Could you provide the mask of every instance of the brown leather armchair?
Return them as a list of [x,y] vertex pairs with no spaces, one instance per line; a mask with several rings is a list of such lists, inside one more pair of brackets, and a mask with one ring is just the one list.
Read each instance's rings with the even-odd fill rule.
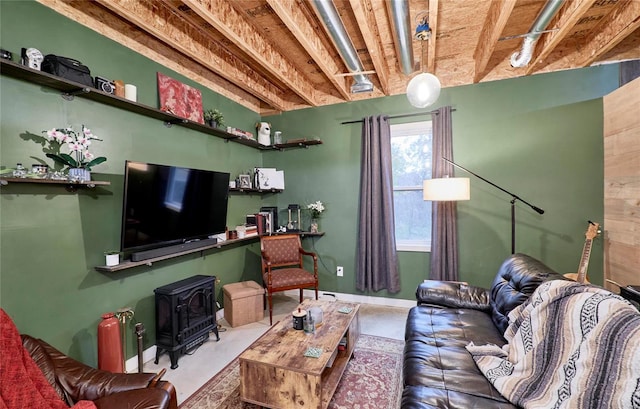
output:
[[134,373],[130,374],[116,373],[95,369],[65,355],[44,341],[22,334],[21,339],[24,346],[62,400],[69,406],[81,400],[90,400],[100,409],[178,409],[175,387],[167,381],[158,381],[159,375],[151,373]]
[[[272,293],[294,289],[300,289],[300,302],[303,302],[303,288],[314,288],[316,301],[318,297],[318,276],[317,257],[315,253],[304,250],[301,245],[300,236],[295,234],[284,234],[286,235],[261,236],[262,273],[264,285],[267,291],[267,297],[269,306],[270,324],[272,324]],[[303,255],[313,257],[313,274],[303,268]]]

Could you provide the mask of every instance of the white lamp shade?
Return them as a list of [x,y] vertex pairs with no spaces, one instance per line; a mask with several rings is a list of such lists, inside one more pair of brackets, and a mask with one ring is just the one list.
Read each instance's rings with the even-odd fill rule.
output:
[[423,199],[430,201],[455,201],[470,200],[470,178],[436,178],[423,181]]
[[431,105],[436,102],[440,94],[441,88],[441,83],[435,75],[428,73],[421,73],[410,80],[407,86],[407,92],[406,90],[407,97],[411,105],[417,108],[424,108]]

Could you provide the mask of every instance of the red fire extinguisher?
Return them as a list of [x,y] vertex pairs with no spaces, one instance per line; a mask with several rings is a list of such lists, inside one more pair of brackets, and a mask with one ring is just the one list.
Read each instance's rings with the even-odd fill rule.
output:
[[121,341],[120,323],[113,312],[102,314],[102,320],[98,326],[98,365],[99,369],[109,371],[115,373],[124,373],[123,360],[124,362]]

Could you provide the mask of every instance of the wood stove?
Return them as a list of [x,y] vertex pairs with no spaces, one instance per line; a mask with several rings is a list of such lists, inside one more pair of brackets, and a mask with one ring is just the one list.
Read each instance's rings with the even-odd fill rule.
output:
[[177,368],[179,356],[203,344],[209,337],[209,332],[213,331],[218,342],[219,338],[216,319],[215,276],[196,275],[155,289],[156,327],[156,352],[155,363],[157,364],[161,353],[169,352],[171,363],[171,369]]

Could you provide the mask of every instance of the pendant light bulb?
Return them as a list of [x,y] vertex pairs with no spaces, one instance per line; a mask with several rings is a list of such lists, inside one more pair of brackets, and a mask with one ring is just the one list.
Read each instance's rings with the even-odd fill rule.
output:
[[411,105],[417,108],[424,108],[431,105],[436,102],[440,94],[441,88],[441,84],[437,77],[430,73],[421,73],[410,80],[407,86],[407,92],[406,90],[407,97]]

